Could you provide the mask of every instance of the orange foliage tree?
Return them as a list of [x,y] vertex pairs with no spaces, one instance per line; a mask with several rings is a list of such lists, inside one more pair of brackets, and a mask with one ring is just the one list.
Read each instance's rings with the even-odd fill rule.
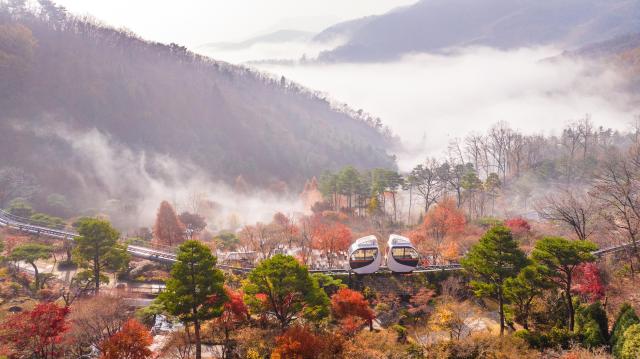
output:
[[158,243],[170,246],[175,246],[181,243],[185,240],[185,227],[180,221],[174,209],[167,201],[162,201],[158,210],[154,230],[155,237]]
[[453,200],[448,198],[441,201],[438,205],[428,212],[419,231],[423,233],[424,243],[423,243],[432,254],[434,262],[438,262],[438,260],[441,255],[443,244],[446,237],[452,235],[461,233],[464,229],[466,223],[466,219],[464,214],[457,206]]
[[315,334],[309,326],[292,326],[280,336],[276,338],[276,347],[273,352],[271,358],[276,359],[286,359],[290,358],[303,359],[314,359],[324,357],[339,357],[342,347],[342,341],[340,337],[329,335]]
[[153,353],[149,348],[153,341],[151,336],[146,327],[134,319],[129,319],[122,327],[119,331],[106,340],[102,345],[103,351],[100,359],[144,359],[151,358]]
[[352,240],[352,234],[350,229],[345,225],[338,222],[331,224],[321,224],[315,227],[315,243],[313,244],[314,248],[321,250],[327,259],[329,267],[333,267],[333,260],[338,254],[347,250]]
[[342,320],[343,328],[346,332],[353,332],[353,317],[359,318],[365,320],[369,326],[370,330],[373,330],[373,319],[376,317],[373,311],[369,306],[369,304],[361,293],[347,288],[340,288],[331,298],[332,315],[337,319]]

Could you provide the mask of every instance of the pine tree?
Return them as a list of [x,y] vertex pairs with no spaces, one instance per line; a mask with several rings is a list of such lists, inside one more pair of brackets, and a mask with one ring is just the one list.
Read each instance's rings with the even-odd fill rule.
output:
[[532,259],[543,268],[543,274],[559,287],[564,293],[566,301],[570,332],[574,330],[575,314],[572,292],[574,274],[579,266],[584,263],[591,262],[596,258],[590,253],[598,248],[594,243],[585,240],[575,241],[571,241],[561,237],[545,237],[537,242],[531,255]]
[[196,358],[201,359],[201,337],[200,330],[202,321],[221,316],[226,296],[223,285],[224,279],[222,272],[215,268],[216,260],[208,247],[195,240],[190,240],[183,243],[178,249],[176,262],[171,271],[171,278],[167,280],[165,291],[159,297],[160,302],[164,304],[168,312],[179,317],[186,324],[193,323],[194,327],[196,347]]
[[504,310],[504,284],[507,279],[515,277],[527,263],[527,259],[524,253],[518,248],[518,244],[513,238],[509,229],[499,224],[487,231],[477,244],[472,247],[461,263],[464,268],[473,278],[471,285],[477,296],[494,298],[498,301],[500,318],[500,335],[504,334],[505,323]]

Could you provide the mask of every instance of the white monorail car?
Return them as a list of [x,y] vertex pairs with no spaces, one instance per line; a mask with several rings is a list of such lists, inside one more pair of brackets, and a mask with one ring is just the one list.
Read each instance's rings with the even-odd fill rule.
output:
[[357,274],[368,274],[376,272],[380,268],[382,261],[382,255],[379,247],[377,237],[372,235],[371,235],[357,239],[349,248],[349,265],[351,270]]
[[387,266],[392,272],[403,273],[411,272],[416,269],[419,262],[419,255],[408,238],[395,234],[391,234],[387,244]]

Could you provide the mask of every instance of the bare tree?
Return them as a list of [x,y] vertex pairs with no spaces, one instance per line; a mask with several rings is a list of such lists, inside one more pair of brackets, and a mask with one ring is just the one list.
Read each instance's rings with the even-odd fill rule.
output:
[[508,164],[508,154],[512,139],[513,132],[506,123],[500,122],[492,127],[489,131],[486,146],[487,144],[487,151],[491,156],[499,174],[502,174],[502,179],[503,183],[506,183],[506,179]]
[[[606,161],[600,174],[597,179],[592,195],[603,204],[603,216],[610,224],[614,228],[626,234],[627,239],[631,245],[632,255],[640,261],[640,254],[638,250],[638,236],[640,231],[640,152],[636,148],[630,152],[632,158],[627,158],[617,155],[612,156]],[[633,262],[631,268],[633,272]]]
[[567,189],[556,193],[548,195],[536,206],[536,210],[541,218],[562,223],[574,231],[578,239],[585,240],[594,232],[594,228],[593,223],[597,217],[598,211],[595,201],[585,193],[570,189]]
[[438,201],[442,191],[442,182],[438,174],[439,163],[434,159],[428,159],[424,165],[422,164],[416,166],[411,172],[407,179],[408,184],[412,186],[422,199],[424,202],[424,212],[426,213],[432,205]]

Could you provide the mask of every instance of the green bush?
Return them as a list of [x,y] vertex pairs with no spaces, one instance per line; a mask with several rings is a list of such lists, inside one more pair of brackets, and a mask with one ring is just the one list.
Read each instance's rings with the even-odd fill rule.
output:
[[606,313],[601,303],[599,301],[587,306],[579,306],[576,312],[576,333],[579,337],[582,345],[588,348],[593,348],[608,345],[608,321]]
[[625,359],[635,359],[640,358],[640,324],[635,324],[628,327],[623,336],[623,344],[620,353],[620,358]]
[[635,311],[628,303],[624,303],[620,309],[611,331],[610,342],[613,354],[616,358],[620,358],[622,349],[624,342],[624,333],[629,327],[635,324],[639,324],[640,320]]
[[550,347],[554,348],[559,347],[563,349],[568,349],[571,345],[572,342],[576,341],[577,337],[576,335],[567,329],[563,328],[554,327],[548,334]]
[[539,349],[549,348],[549,340],[548,336],[537,332],[532,332],[525,329],[515,331],[514,336],[523,340],[532,348]]
[[548,333],[534,332],[527,330],[519,330],[514,333],[514,336],[523,340],[532,348],[538,349],[557,348],[568,349],[571,345],[577,338],[577,335],[566,329],[554,327]]

